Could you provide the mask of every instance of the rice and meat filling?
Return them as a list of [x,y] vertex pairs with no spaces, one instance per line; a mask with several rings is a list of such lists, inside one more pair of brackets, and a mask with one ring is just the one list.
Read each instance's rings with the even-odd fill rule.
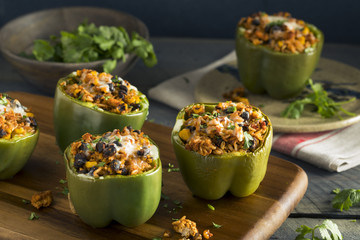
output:
[[144,134],[138,130],[135,130],[130,127],[126,127],[122,130],[115,129],[111,132],[104,133],[102,136],[97,136],[87,133],[83,135],[81,141],[78,141],[71,144],[70,153],[74,156],[73,165],[77,173],[84,174],[97,178],[97,177],[109,175],[131,175],[140,174],[156,167],[156,162],[152,154],[152,149],[154,146]]
[[113,113],[122,114],[138,111],[141,107],[141,98],[137,89],[127,81],[119,77],[114,78],[111,74],[103,72],[99,73],[96,71],[88,69],[84,69],[82,70],[78,70],[68,76],[66,80],[61,83],[62,88],[64,89],[65,93],[74,98],[86,102],[93,103],[96,108],[111,112]]
[[238,26],[244,28],[244,36],[255,45],[263,45],[269,47],[275,51],[287,53],[300,53],[305,52],[316,43],[319,41],[303,20],[299,20],[291,17],[290,13],[286,12],[280,12],[273,15],[269,15],[263,12],[259,12],[243,18],[239,21]]
[[14,137],[20,137],[24,136],[28,134],[33,134],[36,130],[37,124],[33,113],[30,112],[29,109],[24,106],[16,99],[12,99],[6,94],[0,92],[0,139],[11,139]]
[[264,117],[260,110],[249,105],[239,102],[236,103],[230,101],[219,103],[212,112],[207,112],[204,104],[196,104],[185,109],[186,119],[178,136],[185,142],[185,148],[199,153],[204,156],[212,154],[218,155],[238,151],[254,151],[257,147],[261,145],[268,130],[268,123]]

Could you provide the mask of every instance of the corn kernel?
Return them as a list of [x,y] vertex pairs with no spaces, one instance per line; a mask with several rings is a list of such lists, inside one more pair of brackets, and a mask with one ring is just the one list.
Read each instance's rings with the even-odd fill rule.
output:
[[193,112],[196,114],[198,114],[202,112],[204,108],[203,107],[202,105],[197,105],[193,107]]
[[85,167],[88,169],[89,169],[97,165],[97,162],[95,161],[88,161],[85,163]]
[[302,32],[304,35],[310,34],[308,33],[310,32],[308,27],[304,27],[304,30],[303,28]]
[[11,138],[11,134],[7,134],[7,135],[2,138],[4,139],[10,139]]
[[298,37],[300,38],[298,39],[302,45],[305,45],[305,37],[304,36],[300,36],[302,37]]
[[190,138],[191,134],[189,129],[185,128],[183,129],[179,132],[179,136],[182,140],[186,141]]
[[280,48],[283,46],[284,42],[282,41],[278,41],[277,43]]
[[22,134],[26,131],[22,128],[16,128],[14,131],[15,134]]

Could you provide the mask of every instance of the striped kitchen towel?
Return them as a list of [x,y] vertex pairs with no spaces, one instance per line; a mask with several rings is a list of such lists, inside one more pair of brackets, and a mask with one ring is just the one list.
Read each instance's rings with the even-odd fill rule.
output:
[[331,171],[341,172],[360,165],[360,123],[359,123],[343,128],[330,131],[310,133],[282,134],[275,134],[273,141],[273,150],[283,153],[325,169]]

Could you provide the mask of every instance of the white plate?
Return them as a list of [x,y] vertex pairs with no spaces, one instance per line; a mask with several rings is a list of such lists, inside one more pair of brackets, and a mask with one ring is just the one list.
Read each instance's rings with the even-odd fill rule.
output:
[[[309,109],[305,109],[302,115],[299,119],[293,119],[283,118],[281,114],[291,101],[289,100],[278,100],[270,98],[268,95],[260,95],[247,93],[247,97],[252,105],[259,106],[266,115],[268,115],[276,132],[290,132],[294,133],[305,132],[315,132],[336,129],[351,125],[360,121],[360,70],[345,64],[329,59],[321,58],[317,68],[312,76],[313,81],[326,83],[330,88],[326,88],[327,91],[338,96],[350,97],[352,96],[357,97],[356,101],[343,105],[344,109],[356,114],[356,116],[349,116],[342,114],[342,120],[335,116],[331,118],[322,118],[318,113],[313,112]],[[200,79],[194,93],[197,102],[216,102],[225,100],[222,95],[236,87],[242,86],[238,76],[236,62],[230,62],[210,71]]]

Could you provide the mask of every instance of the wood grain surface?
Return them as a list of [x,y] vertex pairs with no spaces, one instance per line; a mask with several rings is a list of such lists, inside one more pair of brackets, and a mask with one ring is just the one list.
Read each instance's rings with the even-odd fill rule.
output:
[[[60,179],[65,179],[65,169],[62,156],[55,142],[52,114],[53,98],[19,92],[9,92],[9,95],[20,100],[26,106],[31,107],[37,118],[41,132],[38,144],[32,156],[24,168],[10,180],[0,181],[0,239],[150,239],[162,237],[165,230],[171,230],[172,220],[184,216],[196,222],[199,230],[209,229],[215,235],[210,239],[268,239],[285,220],[303,196],[306,190],[308,182],[307,175],[301,168],[294,164],[276,157],[270,156],[267,173],[258,190],[250,196],[245,198],[237,198],[227,194],[224,198],[214,201],[204,200],[193,196],[184,183],[179,172],[168,172],[167,167],[169,163],[177,165],[170,140],[171,128],[148,122],[144,124],[143,131],[151,137],[159,146],[161,159],[164,167],[163,174],[163,187],[162,191],[169,199],[162,199],[155,214],[149,221],[142,225],[134,228],[127,228],[115,222],[103,229],[95,229],[84,224],[70,209],[67,197],[63,192],[66,184],[60,183]],[[52,190],[54,198],[54,202],[50,207],[37,210],[31,204],[27,204],[22,200],[30,200],[33,193],[46,190]],[[40,217],[36,220],[29,220],[30,212],[34,212]],[[180,234],[174,234],[172,238],[162,238],[165,239],[180,239]],[[223,226],[220,228],[213,228],[213,222]],[[206,204],[214,206],[216,210],[210,210]]]

